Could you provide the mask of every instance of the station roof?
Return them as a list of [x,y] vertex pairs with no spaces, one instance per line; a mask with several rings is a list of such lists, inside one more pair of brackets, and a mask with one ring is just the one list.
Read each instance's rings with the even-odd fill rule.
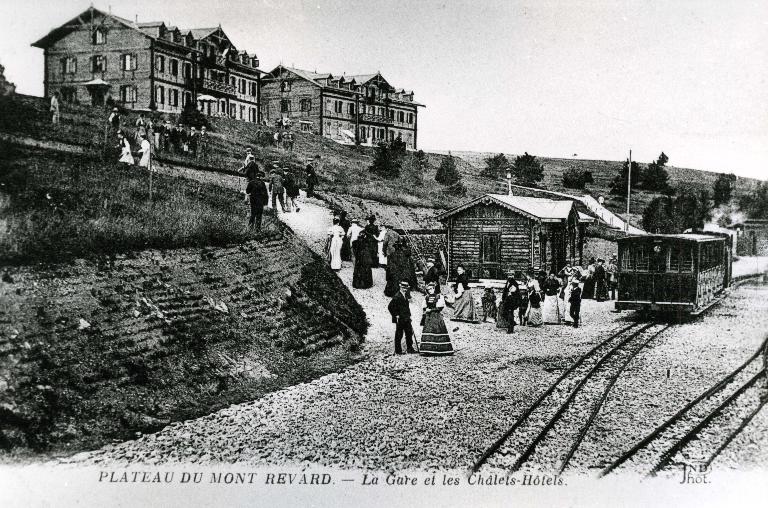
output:
[[[543,198],[496,194],[486,194],[436,216],[440,221],[444,220],[457,213],[480,204],[496,204],[515,212],[545,222],[559,222],[568,219],[574,207],[572,200],[555,200]],[[593,218],[585,214],[579,214],[579,222],[592,222]]]

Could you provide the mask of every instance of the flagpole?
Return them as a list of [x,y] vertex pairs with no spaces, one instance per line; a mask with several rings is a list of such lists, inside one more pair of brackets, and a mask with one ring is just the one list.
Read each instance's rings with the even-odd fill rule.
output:
[[629,159],[627,181],[627,195],[626,208],[625,227],[625,231],[628,232],[630,217],[629,218],[630,210],[630,200],[631,188],[632,156],[632,152],[630,148],[629,153]]

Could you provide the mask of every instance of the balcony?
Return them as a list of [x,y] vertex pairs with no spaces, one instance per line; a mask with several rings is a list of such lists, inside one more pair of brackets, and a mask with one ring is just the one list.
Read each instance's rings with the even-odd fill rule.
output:
[[237,93],[236,87],[230,85],[225,83],[220,82],[205,78],[202,81],[202,88],[205,90],[217,91],[223,93],[232,95],[236,95]]
[[376,123],[381,123],[391,125],[394,121],[383,115],[378,115],[367,113],[363,113],[359,115],[359,122]]

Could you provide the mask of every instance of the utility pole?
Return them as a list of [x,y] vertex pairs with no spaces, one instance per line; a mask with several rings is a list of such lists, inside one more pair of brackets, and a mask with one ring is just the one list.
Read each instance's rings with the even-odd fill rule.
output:
[[627,200],[626,205],[625,228],[625,232],[628,232],[629,223],[630,205],[631,181],[632,165],[632,152],[630,148],[629,153],[629,159],[627,181]]

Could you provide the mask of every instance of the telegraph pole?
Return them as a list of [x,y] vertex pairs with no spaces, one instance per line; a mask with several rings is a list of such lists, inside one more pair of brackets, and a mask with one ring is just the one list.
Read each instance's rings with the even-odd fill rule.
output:
[[632,165],[632,152],[630,148],[629,153],[629,159],[627,181],[627,198],[626,205],[625,228],[625,232],[628,232],[629,223],[630,205],[631,181]]

